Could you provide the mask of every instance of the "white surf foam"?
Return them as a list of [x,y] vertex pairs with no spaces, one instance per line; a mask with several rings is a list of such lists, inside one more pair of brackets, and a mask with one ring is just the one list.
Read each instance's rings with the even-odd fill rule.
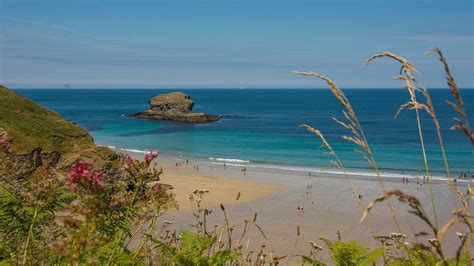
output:
[[[278,171],[295,172],[306,175],[310,173],[313,175],[317,174],[344,175],[346,174],[352,177],[357,177],[378,178],[377,174],[371,171],[361,171],[349,169],[345,172],[339,169],[320,168],[288,165],[270,164],[252,163],[248,160],[229,158],[208,157],[208,159],[212,165],[223,165],[242,168],[242,167],[258,169]],[[398,179],[405,178],[417,180],[422,180],[424,175],[419,175],[412,173],[400,173],[382,172],[381,175],[383,178]],[[120,148],[121,151],[136,153],[145,154],[145,150],[132,149]],[[445,181],[452,180],[442,176],[432,176],[432,180]],[[460,182],[469,182],[469,180],[457,180]],[[110,146],[111,148],[116,149],[114,146]]]
[[245,163],[247,164],[251,162],[248,160],[237,159],[223,158],[217,158],[209,157],[208,159],[212,161],[226,162],[233,163]]
[[[320,168],[304,167],[284,165],[270,164],[252,164],[230,163],[226,163],[227,166],[253,168],[257,170],[260,169],[266,169],[276,171],[298,172],[307,175],[309,172],[313,175],[317,174],[344,175],[346,174],[352,177],[359,177],[378,178],[377,174],[373,172],[363,171],[348,170],[345,172],[341,170],[337,169]],[[382,172],[381,175],[383,178],[396,179],[406,178],[416,180],[422,180],[424,175],[409,174]],[[442,176],[432,176],[432,180],[444,181],[451,180],[447,178]],[[212,164],[219,165],[223,165],[223,162],[211,162]],[[463,182],[470,182],[467,180],[457,180]]]
[[126,149],[122,148],[119,150],[123,151],[135,153],[139,153],[144,154],[147,152],[143,150],[131,149]]

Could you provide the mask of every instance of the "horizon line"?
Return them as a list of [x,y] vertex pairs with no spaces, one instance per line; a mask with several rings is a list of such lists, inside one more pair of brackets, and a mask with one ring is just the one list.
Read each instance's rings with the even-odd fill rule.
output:
[[[21,87],[11,87],[0,84],[1,85],[14,90],[79,90],[130,90],[134,89],[141,90],[286,90],[328,90],[328,87],[220,87],[176,87],[172,88],[168,87],[157,87],[153,88],[149,87],[86,87]],[[341,89],[360,90],[406,90],[406,88],[400,87],[340,87]],[[430,90],[449,90],[449,87],[434,87],[432,88],[427,88]],[[465,90],[470,90],[474,89],[474,87],[465,87],[458,89]]]

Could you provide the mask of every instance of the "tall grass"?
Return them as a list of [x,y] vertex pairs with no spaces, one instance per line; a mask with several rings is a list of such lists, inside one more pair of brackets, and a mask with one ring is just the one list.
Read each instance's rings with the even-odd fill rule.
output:
[[[352,134],[351,136],[343,135],[343,139],[353,143],[360,148],[354,150],[361,156],[375,172],[378,178],[379,184],[383,192],[387,192],[384,182],[383,177],[380,172],[373,153],[362,127],[350,102],[343,91],[329,78],[316,72],[311,72],[295,71],[294,73],[302,75],[315,77],[324,81],[329,87],[331,91],[338,101],[342,106],[344,110],[342,112],[345,119],[345,122],[333,117],[334,121],[346,129]],[[397,218],[395,209],[392,203],[388,201],[388,205],[392,215],[392,219],[398,231],[401,232],[401,228]]]
[[467,136],[470,141],[474,144],[474,131],[470,128],[468,119],[464,107],[464,101],[463,101],[457,84],[454,79],[453,75],[452,75],[448,64],[446,59],[443,54],[439,48],[435,48],[431,51],[427,52],[428,55],[435,53],[442,64],[443,64],[446,77],[447,84],[454,99],[455,99],[456,103],[446,100],[447,104],[454,110],[455,110],[460,117],[455,117],[454,120],[457,124],[451,127],[452,130],[460,130]]
[[[417,127],[422,151],[423,159],[425,166],[425,172],[428,179],[428,183],[432,207],[433,215],[436,226],[438,226],[438,221],[436,211],[435,198],[433,194],[432,183],[432,177],[427,157],[421,122],[419,111],[419,109],[424,109],[428,111],[435,122],[439,133],[439,124],[434,114],[428,106],[417,101],[417,92],[421,90],[416,85],[416,81],[414,75],[418,72],[411,62],[404,58],[389,52],[382,52],[369,58],[365,61],[364,66],[378,58],[388,57],[398,62],[402,65],[398,76],[394,77],[394,79],[398,79],[405,82],[405,87],[409,93],[410,101],[400,106],[395,115],[396,118],[404,109],[415,110],[416,115]],[[443,145],[442,144],[444,162],[448,173],[449,173],[448,167]],[[424,91],[424,95],[429,97],[429,95],[425,89]],[[440,136],[440,133],[437,135]]]
[[[394,197],[403,203],[407,203],[412,210],[410,212],[414,214],[430,227],[435,238],[430,242],[443,264],[448,265],[448,260],[443,251],[441,242],[448,231],[454,224],[460,223],[465,225],[467,229],[467,234],[459,233],[461,242],[456,253],[456,264],[460,259],[462,249],[468,250],[468,242],[473,242],[473,225],[471,219],[469,199],[473,197],[471,188],[468,184],[466,195],[462,193],[455,182],[448,181],[453,200],[455,193],[461,204],[460,208],[454,201],[453,217],[440,228],[438,222],[436,211],[435,197],[432,186],[432,177],[427,156],[421,120],[419,110],[426,111],[435,126],[447,177],[451,179],[451,174],[440,125],[429,91],[423,86],[419,86],[415,76],[419,73],[412,63],[405,58],[389,52],[383,52],[370,57],[365,61],[364,66],[379,58],[388,57],[400,63],[401,67],[398,75],[393,78],[403,81],[410,97],[408,102],[400,106],[395,115],[396,118],[404,109],[415,110],[417,126],[425,169],[428,180],[433,216],[433,222],[428,216],[418,200],[414,197],[397,190],[389,191],[385,189],[384,181],[379,171],[372,152],[361,126],[349,101],[341,89],[330,79],[316,72],[309,72],[295,71],[296,74],[316,77],[326,82],[332,92],[343,108],[344,122],[334,118],[337,123],[351,132],[353,136],[343,136],[344,139],[354,143],[362,149],[356,150],[377,174],[384,195],[377,198],[370,203],[362,216],[361,221],[365,220],[373,206],[380,202],[388,201],[393,219],[400,232],[400,228],[396,218],[394,208],[389,199]],[[448,85],[456,103],[447,101],[448,105],[457,112],[460,117],[454,118],[456,124],[451,129],[463,131],[473,144],[474,134],[469,125],[464,108],[464,103],[460,95],[459,89],[449,69],[447,62],[440,49],[436,48],[432,52],[436,53],[444,66]],[[303,126],[320,138],[325,148],[329,150],[329,154],[336,157],[336,166],[342,167],[335,152],[327,142],[321,132],[309,126]],[[418,92],[422,95],[425,101],[421,103],[417,98]],[[352,190],[357,193],[351,181]]]
[[[327,154],[333,157],[335,161],[330,161],[332,165],[343,172],[343,174],[348,181],[352,191],[353,191],[355,199],[362,213],[364,210],[364,203],[351,177],[348,173],[341,160],[338,155],[333,148],[326,139],[322,132],[308,125],[304,124],[300,126],[319,137],[322,143],[321,148],[325,150]],[[372,235],[374,236],[377,235],[374,227],[371,220],[368,218],[367,222]]]

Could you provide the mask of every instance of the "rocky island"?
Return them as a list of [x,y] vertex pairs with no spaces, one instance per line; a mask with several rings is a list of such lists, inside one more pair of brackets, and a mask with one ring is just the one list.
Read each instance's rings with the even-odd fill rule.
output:
[[166,120],[182,122],[197,123],[201,123],[214,122],[219,120],[222,117],[218,115],[208,115],[210,114],[191,112],[194,106],[194,102],[189,95],[179,92],[171,92],[173,93],[161,94],[149,100],[150,109],[142,112],[131,115],[134,117],[159,120]]

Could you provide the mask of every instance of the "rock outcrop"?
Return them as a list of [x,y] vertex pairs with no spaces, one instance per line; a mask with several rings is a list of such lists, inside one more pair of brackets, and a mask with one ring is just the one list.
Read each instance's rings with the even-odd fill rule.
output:
[[198,123],[214,122],[220,119],[220,116],[216,115],[211,115],[203,113],[199,113],[191,112],[194,106],[194,102],[189,95],[179,92],[171,92],[173,93],[162,94],[153,98],[149,101],[150,109],[139,113],[133,114],[132,116],[140,118],[160,120],[167,120],[183,122]]

